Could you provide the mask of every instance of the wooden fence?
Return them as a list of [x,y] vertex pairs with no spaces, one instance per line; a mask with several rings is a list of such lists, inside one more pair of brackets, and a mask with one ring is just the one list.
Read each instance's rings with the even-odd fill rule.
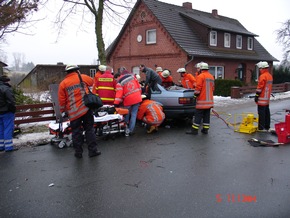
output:
[[56,121],[56,117],[53,105],[53,103],[42,103],[40,104],[18,105],[16,106],[15,121],[15,125],[19,125],[20,124],[37,122],[48,121],[52,121],[52,120]]
[[[245,95],[249,94],[253,94],[253,96],[256,92],[257,86],[244,86],[242,87],[231,87],[231,98],[240,98],[244,96]],[[282,83],[280,84],[273,84],[272,87],[272,93],[276,93],[290,91],[290,83]]]

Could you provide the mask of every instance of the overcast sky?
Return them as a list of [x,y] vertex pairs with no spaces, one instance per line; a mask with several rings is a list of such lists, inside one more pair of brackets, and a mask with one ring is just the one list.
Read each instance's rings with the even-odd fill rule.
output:
[[[50,0],[46,10],[41,10],[39,16],[46,19],[42,21],[38,22],[36,26],[30,28],[30,31],[34,33],[33,35],[14,34],[7,37],[8,45],[2,45],[1,49],[5,51],[8,58],[8,64],[13,65],[12,53],[16,52],[25,54],[25,62],[32,62],[35,64],[55,64],[58,62],[62,62],[66,64],[92,64],[97,58],[97,53],[96,42],[93,23],[89,24],[85,26],[86,31],[82,31],[77,28],[79,23],[75,19],[65,26],[66,29],[57,40],[57,33],[52,24],[57,10],[56,6],[61,0]],[[276,43],[276,35],[275,30],[279,29],[284,21],[290,19],[289,8],[290,10],[290,0],[246,0],[242,1],[220,0],[205,0],[201,1],[195,0],[161,0],[164,2],[176,5],[181,6],[183,2],[191,2],[194,10],[195,9],[211,13],[212,9],[217,9],[219,15],[236,19],[249,31],[258,35],[257,40],[277,59],[282,60],[282,47]],[[120,31],[121,26],[112,25],[107,22],[103,28],[105,34],[103,34],[106,47],[113,41]]]

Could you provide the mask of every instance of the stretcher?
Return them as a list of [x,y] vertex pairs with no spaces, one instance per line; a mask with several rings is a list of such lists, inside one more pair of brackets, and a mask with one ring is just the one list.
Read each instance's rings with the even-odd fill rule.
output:
[[[111,105],[103,105],[102,107],[95,111],[94,116],[94,126],[96,137],[107,136],[114,135],[120,133],[125,133],[127,126],[124,116],[128,113],[128,109],[120,108],[116,108]],[[58,90],[59,84],[50,84],[49,87],[50,92],[54,110],[56,115],[56,121],[48,124],[49,133],[55,136],[51,140],[51,144],[55,145],[59,148],[62,148],[72,146],[72,133],[69,120],[62,118],[59,107],[58,100]]]
[[126,129],[127,129],[127,125],[124,118],[125,115],[128,114],[128,109],[118,108],[113,107],[115,106],[105,105],[104,106],[100,108],[94,117],[94,123],[95,131],[97,136],[106,136],[118,133],[125,133]]
[[[94,117],[94,125],[96,136],[97,137],[113,135],[119,133],[125,133],[127,127],[126,123],[124,119],[124,114],[109,114],[105,112],[101,111],[103,112],[98,112]],[[67,119],[67,121],[61,122],[52,122],[48,124],[49,132],[51,135],[55,135],[51,140],[51,145],[55,145],[59,148],[69,147],[72,146],[72,133],[70,125],[70,123]],[[107,107],[106,105],[99,109],[102,110]],[[125,112],[122,113],[128,113],[128,111],[126,110],[120,109]],[[118,108],[115,112],[120,111]]]

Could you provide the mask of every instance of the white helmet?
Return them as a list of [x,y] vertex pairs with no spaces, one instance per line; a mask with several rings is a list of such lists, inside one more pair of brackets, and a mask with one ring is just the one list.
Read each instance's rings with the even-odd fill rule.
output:
[[78,65],[68,65],[65,67],[65,70],[66,72],[70,71],[79,70],[80,69]]
[[106,66],[104,65],[99,65],[98,69],[101,71],[106,71]]
[[256,64],[258,68],[268,68],[269,66],[269,64],[265,61],[260,61],[260,62]]
[[185,68],[180,68],[176,71],[179,73],[181,73],[186,72]]
[[200,69],[203,70],[208,70],[209,68],[208,64],[203,62],[201,62],[200,65]]
[[167,78],[170,74],[171,73],[167,70],[164,70],[162,73],[162,77]]
[[162,71],[162,67],[157,67],[156,70],[156,72],[158,72]]

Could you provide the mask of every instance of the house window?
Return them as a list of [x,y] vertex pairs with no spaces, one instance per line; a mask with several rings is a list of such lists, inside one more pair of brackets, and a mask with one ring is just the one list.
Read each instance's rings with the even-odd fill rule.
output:
[[253,50],[253,38],[252,37],[248,37],[248,39],[247,46],[248,50]]
[[211,31],[210,34],[210,45],[213,46],[217,46],[217,32],[215,31]]
[[230,48],[231,41],[231,37],[230,33],[225,33],[224,36],[224,47]]
[[94,78],[96,73],[96,69],[90,69],[90,77]]
[[236,48],[238,49],[242,49],[242,36],[241,35],[237,35],[236,38]]
[[156,43],[156,29],[150,29],[152,30],[147,30],[146,33],[146,44],[152,44]]
[[224,67],[220,66],[210,66],[209,68],[209,72],[213,75],[215,79],[224,79]]

